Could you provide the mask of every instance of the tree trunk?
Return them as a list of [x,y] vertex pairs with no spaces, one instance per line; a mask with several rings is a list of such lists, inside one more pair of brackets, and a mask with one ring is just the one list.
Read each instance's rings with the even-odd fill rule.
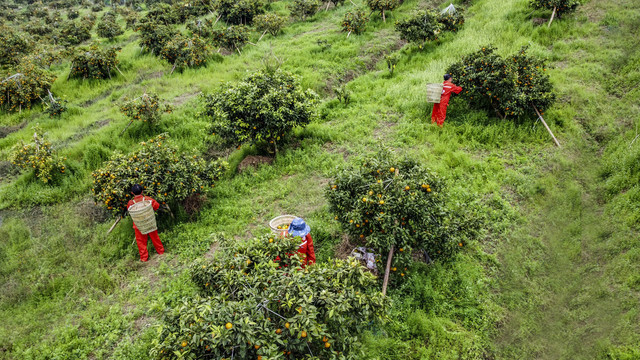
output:
[[386,295],[386,291],[388,283],[389,276],[391,264],[394,252],[394,246],[392,245],[388,255],[388,257],[385,272],[382,291],[383,296]]

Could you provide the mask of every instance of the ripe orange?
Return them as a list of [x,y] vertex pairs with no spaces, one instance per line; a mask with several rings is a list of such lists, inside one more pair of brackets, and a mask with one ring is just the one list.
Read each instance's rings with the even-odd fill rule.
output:
[[186,347],[187,345],[187,341],[183,341],[181,344],[182,347]]
[[329,348],[331,346],[329,342],[326,342],[324,346],[325,348]]
[[388,170],[391,172],[395,172],[395,169],[396,168],[392,167]]
[[399,251],[402,252],[404,251],[403,248],[400,248]]
[[270,238],[269,241],[269,243],[273,243],[273,238]]
[[328,340],[328,339],[325,335],[322,340],[322,341],[326,343]]
[[379,201],[380,205],[384,205],[384,200],[381,200]]
[[307,332],[306,331],[302,331],[301,333],[301,337],[304,338],[308,337],[307,336]]
[[276,334],[281,334],[282,332],[282,330],[281,329],[277,329],[276,332]]
[[254,347],[257,351],[260,347],[260,345],[254,345]]
[[393,267],[392,270],[393,271],[395,272],[397,269],[396,267]]
[[405,190],[407,191],[411,189],[410,188],[409,186],[405,186]]
[[289,329],[290,327],[290,323],[286,322],[288,323],[285,323],[285,328]]
[[229,321],[228,323],[226,323],[225,327],[226,329],[230,330],[233,326]]

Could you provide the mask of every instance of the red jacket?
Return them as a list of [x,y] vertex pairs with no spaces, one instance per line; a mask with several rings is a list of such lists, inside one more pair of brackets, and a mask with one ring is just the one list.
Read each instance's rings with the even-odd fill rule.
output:
[[310,233],[303,238],[303,242],[298,251],[300,253],[304,255],[303,265],[314,264],[316,261],[315,253],[314,249],[312,237],[311,237]]
[[449,80],[445,80],[443,84],[443,90],[442,92],[440,104],[444,104],[444,105],[448,104],[452,92],[456,94],[458,94],[462,91],[462,87],[457,86],[450,81]]
[[[157,210],[160,206],[160,204],[154,199],[153,198],[141,195],[136,195],[138,196],[134,196],[134,198],[127,203],[127,209],[135,203],[140,202],[144,200],[150,200],[154,211]],[[137,230],[135,223],[133,223],[133,228]]]

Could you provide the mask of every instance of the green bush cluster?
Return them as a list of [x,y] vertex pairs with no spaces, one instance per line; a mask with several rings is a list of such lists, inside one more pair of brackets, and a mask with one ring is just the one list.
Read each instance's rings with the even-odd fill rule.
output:
[[24,61],[12,71],[0,71],[0,108],[6,111],[12,112],[30,108],[34,104],[40,102],[46,95],[56,78],[54,74],[37,66],[33,63],[28,61]]
[[268,13],[266,14],[258,15],[254,17],[254,24],[257,30],[261,32],[266,32],[274,36],[278,35],[282,30],[286,22],[286,18],[275,13]]
[[556,9],[556,16],[559,18],[568,13],[574,12],[580,4],[580,0],[530,0],[530,5],[535,9],[544,9],[551,10]]
[[277,143],[283,140],[292,129],[299,126],[305,126],[315,117],[316,111],[317,96],[312,90],[303,90],[297,77],[290,73],[279,70],[274,71],[259,71],[248,76],[240,82],[227,85],[217,92],[204,97],[204,110],[203,115],[211,120],[213,133],[230,145],[236,145],[248,143],[268,142],[277,152]]
[[118,36],[124,34],[124,29],[118,24],[117,24],[115,16],[104,16],[102,20],[98,24],[96,28],[96,33],[97,31],[98,36],[109,39],[113,39]]
[[88,22],[85,18],[79,22],[73,21],[68,21],[62,24],[60,32],[61,36],[61,42],[70,45],[77,45],[87,40],[91,39],[91,30],[93,26],[93,22]]
[[542,113],[552,105],[556,97],[549,77],[546,73],[546,65],[543,60],[527,54],[527,46],[510,56],[504,57],[497,54],[495,48],[491,46],[486,46],[475,52],[464,56],[462,60],[449,66],[446,72],[453,76],[455,83],[463,88],[461,97],[465,99],[475,108],[494,112],[503,119],[510,117],[512,118],[536,116],[535,107]]
[[369,20],[367,13],[363,10],[358,10],[350,11],[346,13],[343,19],[342,24],[342,32],[352,33],[358,35],[363,33],[366,29],[367,24]]
[[359,359],[361,354],[360,332],[380,323],[390,301],[374,288],[376,279],[354,260],[337,260],[331,263],[313,265],[302,268],[300,258],[295,255],[300,242],[300,238],[282,238],[269,235],[246,241],[222,240],[215,259],[196,262],[191,269],[192,278],[201,291],[200,295],[184,299],[177,305],[164,311],[158,337],[151,353],[152,357],[159,359],[235,358],[240,359],[295,359],[310,358],[333,359]]
[[295,17],[302,21],[309,17],[313,16],[317,11],[321,4],[319,0],[294,0],[289,7],[291,16]]
[[138,23],[136,31],[140,32],[140,45],[146,50],[155,55],[159,55],[167,43],[178,35],[178,32],[173,27],[152,21],[147,20],[143,20]]
[[37,178],[44,183],[48,183],[52,181],[57,173],[65,173],[65,167],[64,162],[66,159],[57,155],[56,151],[52,148],[51,143],[46,140],[41,128],[35,127],[33,141],[26,144],[22,141],[14,147],[13,151],[9,158],[12,164],[24,169],[33,169]]
[[410,18],[396,22],[395,28],[400,34],[401,39],[411,42],[420,44],[421,47],[428,41],[432,41],[437,40],[439,35],[443,28],[442,24],[439,21],[440,17],[438,13],[433,10],[421,10],[412,15]]
[[71,70],[69,76],[71,78],[96,79],[102,79],[111,78],[111,74],[116,68],[119,62],[117,58],[117,53],[121,48],[113,47],[103,49],[93,44],[91,47],[84,49],[80,49],[78,53],[73,57],[71,64]]
[[264,6],[261,0],[218,0],[215,7],[221,18],[221,19],[230,24],[238,25],[241,24],[247,25],[252,23],[255,16],[262,14],[264,11]]
[[370,8],[372,12],[379,12],[384,21],[386,21],[385,12],[392,11],[400,4],[400,0],[367,0],[366,2],[368,7]]
[[225,29],[217,29],[213,30],[211,35],[214,46],[221,47],[231,51],[239,50],[248,42],[249,36],[249,30],[246,26],[242,25],[232,25]]
[[206,42],[202,38],[197,35],[193,35],[189,37],[178,35],[166,43],[160,53],[160,57],[166,60],[170,63],[179,68],[188,67],[197,67],[205,64],[210,53],[210,49]]
[[140,121],[151,126],[155,125],[160,119],[162,112],[171,113],[173,110],[172,106],[161,101],[158,95],[153,93],[149,94],[145,93],[137,98],[129,100],[125,98],[124,102],[120,107],[120,112],[124,114],[129,119],[131,123],[135,121]]
[[21,57],[28,53],[32,49],[34,45],[30,37],[25,34],[18,32],[7,26],[0,25],[0,65],[14,65],[18,63]]

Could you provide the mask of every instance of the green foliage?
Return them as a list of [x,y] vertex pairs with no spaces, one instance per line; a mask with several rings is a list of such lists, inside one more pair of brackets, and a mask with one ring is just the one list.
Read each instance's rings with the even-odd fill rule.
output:
[[117,58],[117,53],[121,49],[116,47],[104,48],[100,48],[94,44],[90,48],[81,49],[73,58],[71,64],[70,78],[97,79],[102,79],[111,78],[111,72],[115,70],[119,62]]
[[119,25],[118,25],[113,17],[104,17],[101,22],[98,23],[96,30],[98,36],[109,39],[113,39],[118,36],[124,34],[124,29]]
[[34,19],[27,23],[23,27],[24,31],[32,35],[36,35],[42,37],[53,34],[54,30],[52,26],[46,22],[40,19]]
[[103,7],[103,6],[99,4],[95,4],[91,7],[91,11],[94,12],[98,12],[102,11]]
[[341,171],[329,185],[326,194],[330,210],[352,239],[358,239],[379,254],[387,254],[392,245],[397,250],[393,260],[391,281],[398,281],[406,274],[402,269],[409,265],[412,250],[425,250],[433,260],[448,259],[464,244],[456,239],[463,234],[473,229],[465,229],[454,219],[446,203],[447,197],[442,180],[434,173],[409,159],[397,160],[390,152],[385,150],[371,156],[364,157],[359,164]]
[[178,35],[178,32],[173,27],[147,20],[143,20],[137,24],[137,30],[140,34],[140,45],[145,49],[155,55],[159,55],[167,43]]
[[186,67],[197,67],[205,64],[210,52],[209,46],[207,44],[199,35],[193,35],[189,37],[178,35],[165,44],[164,48],[160,51],[160,57],[177,67],[181,68]]
[[88,22],[84,19],[78,23],[74,21],[68,21],[62,24],[61,29],[61,42],[71,45],[76,45],[88,40],[91,38],[91,29],[93,26],[93,22]]
[[129,100],[125,98],[125,102],[121,105],[120,110],[130,121],[130,122],[139,121],[146,123],[151,126],[155,125],[160,119],[162,112],[171,113],[173,109],[170,105],[165,103],[160,100],[157,94],[150,94],[144,93],[143,95],[135,99]]
[[44,101],[45,107],[45,112],[52,118],[56,117],[60,117],[63,113],[67,111],[68,109],[66,105],[68,101],[52,97],[54,96],[49,92],[49,101]]
[[254,24],[257,30],[261,32],[267,32],[273,36],[277,36],[282,30],[286,22],[286,17],[279,15],[275,13],[266,13],[268,14],[257,15],[254,19]]
[[367,0],[367,5],[371,10],[373,12],[379,12],[383,19],[386,21],[385,16],[385,11],[392,11],[400,4],[399,0]]
[[27,35],[18,32],[9,27],[0,24],[0,65],[14,65],[18,63],[19,59],[30,51],[33,47],[33,43]]
[[440,13],[438,16],[438,22],[443,25],[441,31],[446,31],[457,32],[461,27],[465,21],[462,9],[459,8],[456,12],[452,14],[447,12],[445,13]]
[[460,62],[452,64],[446,71],[453,76],[454,83],[463,88],[461,96],[467,100],[473,107],[489,111],[495,111],[497,115],[504,119],[510,117],[535,116],[534,106],[542,113],[551,106],[555,100],[555,93],[546,71],[546,65],[543,60],[527,55],[527,47],[524,47],[514,55],[505,58],[495,53],[495,47],[486,46],[476,52],[464,56]]
[[574,12],[580,4],[580,0],[530,0],[530,5],[535,9],[544,9],[551,10],[556,9],[556,16],[559,18],[568,13]]
[[125,28],[128,29],[136,29],[138,21],[139,21],[140,17],[138,13],[136,12],[132,12],[125,15],[124,14],[125,25],[126,23]]
[[45,96],[56,78],[54,74],[40,68],[31,62],[25,61],[18,66],[12,73],[0,72],[0,106],[1,109],[11,112],[31,108],[32,104],[40,102],[40,99]]
[[218,0],[216,6],[217,11],[220,15],[221,19],[230,24],[238,25],[241,24],[247,25],[252,23],[255,16],[262,14],[264,11],[262,0]]
[[209,38],[212,36],[213,24],[213,19],[198,19],[187,23],[186,27],[192,34],[200,36],[202,38]]
[[67,18],[68,20],[72,20],[78,18],[80,14],[78,10],[75,8],[71,8],[67,10]]
[[33,141],[26,144],[22,141],[14,147],[13,151],[10,157],[11,163],[23,169],[33,169],[37,178],[44,183],[48,183],[52,181],[56,173],[65,173],[65,167],[64,162],[66,159],[58,156],[55,150],[52,150],[51,143],[46,140],[41,129],[37,127],[32,130],[34,130]]
[[138,184],[143,186],[145,194],[154,198],[161,203],[180,201],[195,193],[203,192],[206,187],[212,187],[216,181],[226,168],[226,163],[218,161],[208,163],[203,159],[195,155],[191,156],[180,154],[177,149],[167,144],[167,135],[160,135],[145,142],[140,143],[140,148],[125,155],[116,153],[102,168],[95,171],[92,175],[94,180],[92,191],[96,202],[115,215],[121,214],[126,210],[126,206],[131,197],[130,189],[133,185]]
[[212,31],[212,41],[215,46],[224,48],[230,51],[238,50],[244,46],[248,42],[249,30],[246,26],[242,25],[232,25],[225,29],[216,29]]
[[213,358],[262,359],[283,358],[300,359],[309,357],[327,359],[356,359],[361,357],[361,344],[358,335],[363,329],[379,323],[388,306],[388,301],[376,288],[374,278],[355,261],[338,260],[332,263],[311,265],[303,269],[299,257],[286,255],[296,253],[300,238],[282,238],[265,236],[247,241],[223,240],[214,260],[197,261],[191,268],[192,278],[203,294],[183,299],[178,305],[165,311],[159,330],[159,335],[151,354],[155,358],[179,359]]
[[343,19],[342,24],[342,31],[344,32],[353,33],[357,35],[364,33],[366,29],[367,24],[369,20],[367,13],[363,10],[359,9],[359,10],[350,11],[346,13]]
[[294,0],[289,6],[290,12],[292,16],[297,18],[303,22],[307,17],[313,16],[317,11],[320,5],[320,0]]
[[142,21],[145,22],[149,22],[153,24],[171,25],[179,23],[180,21],[176,15],[173,8],[169,4],[163,3],[155,3],[151,8],[146,14]]
[[398,53],[392,53],[394,54],[385,55],[385,61],[387,65],[390,75],[392,76],[395,70],[396,66],[400,59],[400,57]]
[[61,61],[62,57],[61,50],[50,46],[44,45],[40,45],[30,52],[30,54],[23,58],[22,62],[29,62],[39,67],[44,68],[50,68],[50,66]]
[[400,34],[401,39],[418,44],[422,46],[428,41],[433,41],[438,39],[438,36],[442,29],[442,26],[439,21],[439,14],[432,10],[421,10],[412,15],[410,18],[396,22],[396,29]]
[[204,115],[212,120],[213,132],[219,136],[226,143],[236,145],[246,143],[269,142],[277,152],[277,143],[285,138],[295,127],[307,125],[315,116],[316,110],[317,96],[312,90],[303,90],[297,77],[287,72],[277,70],[273,72],[260,71],[253,73],[238,83],[226,85],[223,89],[213,94],[204,97]]
[[351,91],[348,90],[345,85],[340,85],[342,86],[337,87],[334,91],[339,101],[339,102],[343,103],[347,106],[350,102],[351,96]]

